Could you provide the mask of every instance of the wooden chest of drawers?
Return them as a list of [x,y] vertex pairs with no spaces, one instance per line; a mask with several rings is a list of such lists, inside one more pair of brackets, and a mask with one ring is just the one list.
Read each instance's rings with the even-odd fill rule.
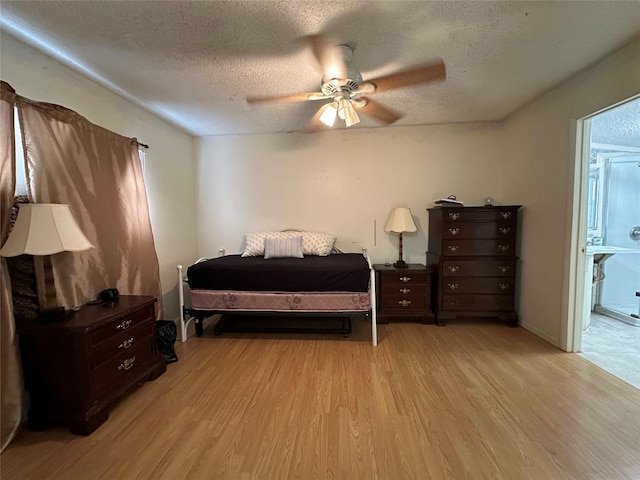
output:
[[159,353],[157,347],[155,316],[155,298],[150,296],[121,296],[112,303],[84,306],[79,311],[69,313],[65,319],[54,323],[38,323],[18,324],[17,330],[19,334],[26,388],[29,392],[31,404],[28,417],[30,427],[35,430],[41,430],[52,424],[67,424],[73,433],[88,435],[108,418],[108,411],[111,405],[145,381],[159,377],[166,369],[166,363]]
[[377,303],[378,310],[377,315],[378,323],[387,323],[390,318],[416,318],[421,319],[423,323],[433,322],[433,315],[430,304],[431,290],[431,269],[421,264],[411,264],[406,268],[399,268],[376,263],[373,267],[376,273]]
[[429,244],[426,263],[433,268],[437,276],[437,301],[434,307],[438,325],[444,325],[447,319],[458,317],[497,317],[513,326],[517,326],[518,320],[514,305],[516,263],[517,219],[519,206],[503,206],[499,207],[435,207],[429,209]]

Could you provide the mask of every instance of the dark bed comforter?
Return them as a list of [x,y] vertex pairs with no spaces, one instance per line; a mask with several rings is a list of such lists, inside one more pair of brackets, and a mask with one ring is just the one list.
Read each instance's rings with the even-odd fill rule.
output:
[[362,254],[348,253],[325,256],[307,256],[303,258],[284,258],[242,257],[238,255],[230,255],[204,261],[190,266],[187,271],[188,284],[191,289],[220,290],[297,292],[367,292],[370,274],[368,262]]

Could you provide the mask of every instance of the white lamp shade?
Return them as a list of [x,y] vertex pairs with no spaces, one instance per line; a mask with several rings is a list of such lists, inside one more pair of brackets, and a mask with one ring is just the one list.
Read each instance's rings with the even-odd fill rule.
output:
[[49,255],[65,251],[83,251],[94,247],[88,240],[82,232],[72,216],[68,204],[20,204],[17,219],[8,239],[0,251],[0,256],[11,257],[23,254],[38,255]]
[[396,233],[411,232],[417,232],[417,227],[413,221],[410,209],[403,207],[393,209],[385,227],[385,232],[389,233],[392,232]]

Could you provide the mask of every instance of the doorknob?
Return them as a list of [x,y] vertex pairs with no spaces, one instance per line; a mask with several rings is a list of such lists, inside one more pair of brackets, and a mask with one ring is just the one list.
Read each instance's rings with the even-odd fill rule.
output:
[[638,241],[636,240],[640,240],[640,225],[632,226],[629,232],[629,237],[633,240]]

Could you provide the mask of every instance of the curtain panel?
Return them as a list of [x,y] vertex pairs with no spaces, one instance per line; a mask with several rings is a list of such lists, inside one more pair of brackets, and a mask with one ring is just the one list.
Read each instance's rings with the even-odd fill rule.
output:
[[[24,416],[24,393],[17,334],[16,336],[10,280],[5,258],[0,258],[0,393],[1,397],[0,414],[0,451],[4,450],[14,436]],[[15,91],[6,82],[0,82],[0,243],[4,244],[8,236],[11,223],[11,210],[14,202],[15,182],[15,148],[14,113]]]
[[28,194],[33,203],[67,203],[77,223],[95,248],[82,252],[62,252],[51,257],[58,304],[68,309],[83,305],[97,297],[99,292],[107,288],[117,288],[121,294],[152,295],[158,298],[158,312],[162,312],[159,268],[150,221],[148,204],[136,139],[121,136],[94,124],[75,112],[58,105],[34,101],[18,96],[16,100],[25,156]]

